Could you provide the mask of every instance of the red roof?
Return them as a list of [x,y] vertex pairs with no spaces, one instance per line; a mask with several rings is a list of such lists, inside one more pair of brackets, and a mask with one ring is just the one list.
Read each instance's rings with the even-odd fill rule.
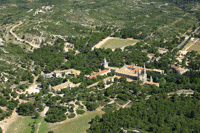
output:
[[[139,69],[139,67],[128,66],[128,68],[133,68],[133,70],[131,70],[135,73],[138,73]],[[150,69],[146,68],[147,71],[153,71],[153,69]],[[144,68],[140,67],[141,72]]]
[[[180,71],[181,70],[183,70],[183,68],[173,65],[170,66],[173,68]],[[167,65],[169,66],[171,65],[169,65]]]
[[89,77],[91,80],[93,77],[97,77],[97,76],[102,74],[105,73],[109,72],[108,68],[107,70],[106,68],[105,70],[98,72],[95,74]]
[[[134,68],[132,71],[132,72],[137,73],[138,73],[139,69],[139,67],[128,66],[128,68]],[[140,66],[140,70],[143,70],[142,66],[141,68]]]
[[134,68],[136,67],[130,66],[127,67],[130,68]]
[[153,71],[153,69],[150,69],[146,68],[147,71]]

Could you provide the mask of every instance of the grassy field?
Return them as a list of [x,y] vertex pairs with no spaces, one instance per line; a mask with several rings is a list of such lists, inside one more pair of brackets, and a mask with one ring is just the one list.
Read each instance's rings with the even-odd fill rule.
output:
[[188,51],[192,51],[192,50],[196,51],[200,53],[200,40],[197,41],[197,42],[188,49]]
[[35,127],[37,130],[38,124],[38,123],[42,121],[43,118],[41,117],[40,116],[37,120],[33,119],[29,117],[21,118],[23,117],[18,117],[18,118],[15,122],[10,125],[8,131],[7,129],[6,133],[31,133],[32,129],[32,127],[31,127],[36,120],[36,122]]
[[[197,39],[194,40],[193,41],[190,40],[186,46],[183,48],[183,50],[186,50],[187,49],[187,51],[191,51],[193,50],[196,51],[200,53],[200,40],[197,41],[196,43],[194,43]],[[187,49],[191,44],[192,46],[189,49]],[[193,43],[194,43],[194,44]],[[193,44],[193,45],[192,44]]]
[[[105,112],[101,111],[94,111],[90,112],[87,112],[81,116],[80,116],[77,118],[72,119],[64,121],[65,122],[55,123],[48,123],[44,121],[44,118],[40,117],[36,120],[36,131],[38,130],[38,132],[39,133],[47,133],[48,131],[52,131],[56,133],[82,133],[86,131],[90,126],[89,121],[90,123],[91,118],[93,118],[97,115],[101,115],[100,116]],[[33,121],[34,123],[35,119],[29,118],[25,118],[19,117],[15,122],[10,125],[8,131],[7,129],[6,133],[31,133],[32,129]],[[38,123],[40,123],[41,122],[40,126],[39,127],[39,131],[38,128]]]
[[122,46],[126,47],[127,46],[132,45],[138,42],[138,40],[133,40],[125,39],[121,39],[115,38],[117,39],[111,39],[105,42],[101,47],[106,49],[107,48],[115,49],[121,47]]
[[[95,112],[88,112],[83,115],[80,117],[73,119],[72,120],[68,122],[52,124],[48,124],[48,127],[51,127],[50,130],[55,132],[58,133],[66,133],[67,130],[67,133],[82,133],[86,131],[90,126],[88,122],[90,122],[91,118],[93,118],[97,115],[100,115],[101,116],[103,112],[93,111]],[[39,133],[43,133],[45,132],[40,132],[39,130]]]

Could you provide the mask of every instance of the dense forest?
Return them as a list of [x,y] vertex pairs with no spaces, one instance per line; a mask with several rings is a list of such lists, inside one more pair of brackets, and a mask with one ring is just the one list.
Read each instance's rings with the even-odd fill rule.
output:
[[92,119],[91,124],[92,122],[90,129],[86,131],[89,133],[112,132],[123,132],[122,129],[127,130],[130,132],[134,132],[131,130],[137,129],[143,131],[159,133],[163,132],[167,133],[174,132],[181,132],[185,133],[200,132],[199,126],[200,122],[199,116],[200,106],[199,100],[195,96],[191,98],[192,97],[186,97],[183,95],[180,96],[174,95],[169,98],[165,97],[162,95],[152,95],[149,100],[136,103],[130,108],[120,109],[113,112],[111,111],[104,114],[101,119]]
[[36,65],[40,65],[40,67],[45,68],[44,71],[45,72],[51,72],[60,66],[63,62],[65,57],[64,54],[63,50],[64,46],[64,43],[62,39],[58,39],[53,46],[43,46],[39,49],[36,49],[32,52],[34,53],[27,54],[26,60],[27,58],[27,60],[31,59],[36,62],[35,63]]

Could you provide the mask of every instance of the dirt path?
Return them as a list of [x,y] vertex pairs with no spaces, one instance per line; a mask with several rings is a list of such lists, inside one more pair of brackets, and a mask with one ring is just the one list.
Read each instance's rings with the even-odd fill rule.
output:
[[19,24],[16,25],[10,29],[10,33],[16,38],[18,38],[16,39],[22,42],[28,43],[29,44],[34,48],[39,48],[41,47],[32,43],[22,39],[17,36],[13,31],[16,27],[20,26],[23,22],[20,21]]
[[45,115],[49,109],[50,108],[46,106],[42,112],[39,114],[43,117],[47,116]]
[[8,52],[3,48],[1,48],[4,53],[10,53]]
[[80,105],[84,106],[83,107],[83,110],[86,111],[87,111],[87,110],[86,106],[81,102],[83,101],[80,101]]
[[103,108],[107,105],[115,103],[116,98],[112,99],[111,100],[108,104],[107,104],[104,106],[102,106],[96,109],[98,111],[102,111]]
[[69,104],[73,104],[74,106],[74,110],[73,108],[75,116],[74,118],[76,118],[78,115],[76,111],[77,110],[79,106],[74,103],[78,100],[76,100],[74,101],[69,102]]
[[122,108],[124,108],[131,102],[130,99],[127,103],[122,106]]
[[11,116],[7,118],[2,121],[0,121],[0,125],[3,131],[3,133],[6,133],[7,130],[11,124],[17,120],[19,116],[18,115],[16,112],[16,110],[15,108]]
[[8,63],[9,64],[15,64],[4,59],[0,58],[1,61],[4,61]]
[[42,122],[38,123],[38,127],[36,133],[38,133],[41,123]]

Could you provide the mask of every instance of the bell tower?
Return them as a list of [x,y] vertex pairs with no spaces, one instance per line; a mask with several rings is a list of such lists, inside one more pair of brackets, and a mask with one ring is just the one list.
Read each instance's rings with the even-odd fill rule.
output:
[[104,68],[108,68],[108,63],[105,57],[104,60],[103,64]]
[[143,78],[143,82],[144,84],[147,80],[147,77],[145,63],[144,65],[144,73]]
[[141,75],[141,71],[139,66],[138,75],[138,80],[142,80]]

